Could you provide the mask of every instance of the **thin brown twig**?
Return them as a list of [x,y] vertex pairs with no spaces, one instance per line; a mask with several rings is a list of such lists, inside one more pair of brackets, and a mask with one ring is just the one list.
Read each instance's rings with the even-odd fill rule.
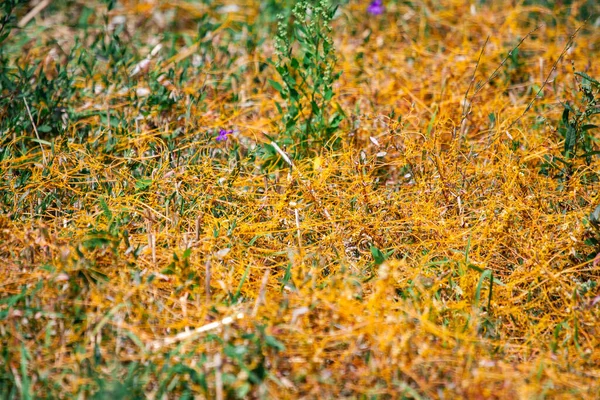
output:
[[47,165],[47,161],[46,159],[44,150],[41,141],[36,125],[34,121],[29,107],[27,102],[25,98],[23,98],[24,103],[25,105],[35,133],[42,153],[42,157],[43,159],[44,165]]
[[[488,84],[495,78],[499,71],[505,64],[512,55],[514,51],[518,49],[524,42],[530,36],[543,25],[539,25],[524,36],[514,48],[509,51],[507,55],[492,73],[486,81],[477,88],[468,101],[468,94],[473,85],[475,75],[485,48],[489,40],[489,35],[487,38],[482,49],[479,57],[468,89],[465,95],[463,107],[463,111],[460,124],[461,130],[461,136],[466,128],[465,124],[468,113],[468,111],[473,100],[481,91]],[[467,106],[468,102],[470,106]]]
[[223,327],[231,324],[237,320],[244,318],[244,313],[240,312],[232,316],[226,317],[221,320],[210,323],[194,329],[190,331],[181,332],[171,337],[155,340],[148,345],[148,348],[154,350],[158,350],[163,347],[183,341],[192,339],[203,333]]
[[39,3],[29,12],[19,21],[17,25],[20,29],[24,27],[37,15],[45,8],[51,3],[51,0],[43,0]]
[[209,304],[211,299],[211,266],[210,259],[207,259],[205,265],[205,287],[206,303]]
[[483,45],[481,50],[472,75],[469,86],[465,94],[463,102],[463,107],[461,123],[465,120],[468,110],[467,104],[468,100],[468,95],[470,91],[473,86],[475,80],[475,76],[479,66],[480,62],[490,38],[490,36],[488,35]]
[[548,83],[552,74],[556,69],[559,63],[563,58],[566,53],[573,44],[576,36],[586,23],[588,21],[584,21],[584,23],[578,27],[574,33],[570,36],[568,41],[558,58],[554,63],[551,69],[543,83],[540,88],[536,93],[536,94],[531,100],[521,115],[517,118],[508,126],[507,130],[510,130],[516,123],[520,121],[523,117],[531,108],[533,104]]
[[487,80],[480,86],[479,86],[471,97],[472,99],[488,84],[495,78],[499,71],[504,65],[512,55],[515,50],[519,49],[526,39],[543,26],[544,25],[539,25],[525,35],[514,48],[509,51],[507,55],[493,72]]

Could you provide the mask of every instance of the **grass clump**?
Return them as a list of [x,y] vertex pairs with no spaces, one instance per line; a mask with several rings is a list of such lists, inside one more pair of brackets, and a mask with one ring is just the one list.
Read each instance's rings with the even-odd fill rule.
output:
[[2,3],[0,42],[0,260],[4,278],[0,284],[0,398],[60,397],[351,398],[598,398],[599,308],[598,90],[599,68],[592,60],[598,55],[595,2],[571,2],[555,11],[538,2],[477,4],[320,2],[97,2],[45,3],[45,8],[16,1]]

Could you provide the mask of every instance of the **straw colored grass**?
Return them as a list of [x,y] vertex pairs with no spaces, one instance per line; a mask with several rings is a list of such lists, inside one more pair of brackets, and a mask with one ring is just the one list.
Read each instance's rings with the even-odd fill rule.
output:
[[[341,75],[333,102],[348,115],[340,129],[341,149],[316,152],[288,167],[263,171],[254,149],[267,141],[263,132],[278,141],[277,96],[266,80],[274,78],[273,68],[264,64],[274,51],[265,23],[264,42],[253,50],[243,45],[250,34],[240,24],[260,19],[259,2],[248,1],[228,14],[204,7],[224,25],[210,33],[210,47],[180,42],[178,53],[153,57],[147,72],[93,94],[92,81],[73,81],[80,94],[76,112],[98,111],[71,123],[61,135],[42,139],[53,143],[31,146],[27,154],[0,160],[0,189],[4,197],[0,219],[0,263],[4,268],[0,289],[0,368],[7,395],[90,396],[100,390],[117,391],[118,381],[139,389],[138,396],[178,396],[187,391],[208,398],[240,395],[269,398],[598,398],[600,391],[598,267],[592,260],[599,249],[588,240],[597,236],[586,219],[599,203],[597,183],[583,179],[600,168],[596,155],[589,166],[579,158],[568,181],[540,172],[546,156],[560,156],[564,141],[557,131],[563,108],[560,102],[580,100],[575,70],[600,78],[597,59],[600,36],[592,18],[567,44],[583,21],[540,6],[451,2],[389,3],[384,16],[366,16],[364,1],[342,5],[333,32]],[[191,33],[205,8],[188,2],[126,2],[109,13],[128,17],[125,30],[146,46],[137,49],[141,61],[160,40],[159,16],[180,20],[169,28]],[[141,87],[154,91],[162,87],[176,100],[169,110],[153,111],[130,132],[107,124],[106,113],[134,118],[138,114],[130,95]],[[61,36],[61,47],[73,46],[65,17],[48,9],[23,29],[49,28],[27,49],[30,59],[42,57],[53,47],[47,38]],[[166,71],[207,48],[215,50],[189,71],[186,83],[154,84],[152,71]],[[95,127],[84,141],[71,140],[84,123]],[[214,141],[218,129],[234,129],[226,142]],[[520,65],[505,58],[529,34],[518,49]],[[5,145],[17,148],[24,138],[16,136]],[[205,93],[202,101],[193,103],[189,96]],[[100,3],[94,7],[99,16],[107,11]],[[522,115],[544,83],[540,96]],[[215,49],[227,45],[229,55]]]

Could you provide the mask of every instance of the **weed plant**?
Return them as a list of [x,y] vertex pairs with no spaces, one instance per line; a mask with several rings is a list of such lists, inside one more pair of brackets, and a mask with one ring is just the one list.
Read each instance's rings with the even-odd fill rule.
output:
[[0,5],[0,398],[500,398],[598,398],[600,367],[600,198],[598,192],[598,101],[600,90],[598,7],[595,2],[437,2],[207,1],[186,2],[112,1],[29,2],[9,0]]
[[[316,155],[323,146],[330,149],[339,148],[340,138],[335,135],[342,119],[342,114],[333,108],[334,84],[341,72],[335,71],[336,58],[333,40],[331,23],[338,7],[332,7],[324,0],[314,4],[304,1],[295,4],[289,16],[279,13],[277,35],[275,41],[276,59],[275,68],[280,77],[280,81],[269,80],[271,84],[281,97],[285,104],[274,103],[282,116],[283,134],[280,142],[290,149],[295,158]],[[276,152],[271,151],[272,156],[277,156]]]

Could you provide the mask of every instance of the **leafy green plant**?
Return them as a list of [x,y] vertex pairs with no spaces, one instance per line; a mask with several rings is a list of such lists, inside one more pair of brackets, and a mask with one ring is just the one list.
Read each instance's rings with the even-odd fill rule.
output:
[[[10,34],[12,30],[16,25],[16,18],[15,13],[18,7],[26,3],[26,0],[7,0],[2,2],[0,6],[0,45],[7,39]],[[3,54],[3,50],[0,46],[0,54]]]
[[[564,181],[568,181],[583,159],[586,166],[591,164],[593,156],[600,154],[597,146],[598,140],[593,133],[598,130],[598,126],[593,123],[595,118],[600,112],[600,82],[583,72],[574,72],[580,79],[578,90],[581,95],[580,101],[574,103],[566,102],[562,104],[564,108],[557,132],[564,141],[561,156],[547,156],[546,161],[540,166],[543,174],[549,175],[552,170],[557,171],[556,177]],[[587,172],[581,176],[587,183],[597,181],[597,174],[593,172]]]
[[274,89],[278,91],[284,104],[276,104],[282,116],[283,144],[289,148],[295,159],[316,152],[322,147],[333,148],[339,145],[339,138],[334,136],[343,118],[340,110],[333,110],[334,83],[341,74],[334,71],[336,59],[330,24],[338,7],[329,6],[326,0],[298,2],[293,8],[288,18],[282,14],[278,15],[278,29],[275,44],[277,57],[275,65],[280,81],[268,80]]
[[599,126],[592,124],[591,118],[595,115],[600,114],[600,82],[581,72],[574,73],[582,79],[579,85],[579,90],[582,95],[582,100],[583,104],[580,106],[564,103],[564,109],[559,130],[560,134],[565,138],[563,153],[564,160],[568,160],[577,157],[585,158],[587,165],[591,162],[591,155],[600,154],[600,151],[594,151],[594,145],[596,140],[590,131],[596,130]]

